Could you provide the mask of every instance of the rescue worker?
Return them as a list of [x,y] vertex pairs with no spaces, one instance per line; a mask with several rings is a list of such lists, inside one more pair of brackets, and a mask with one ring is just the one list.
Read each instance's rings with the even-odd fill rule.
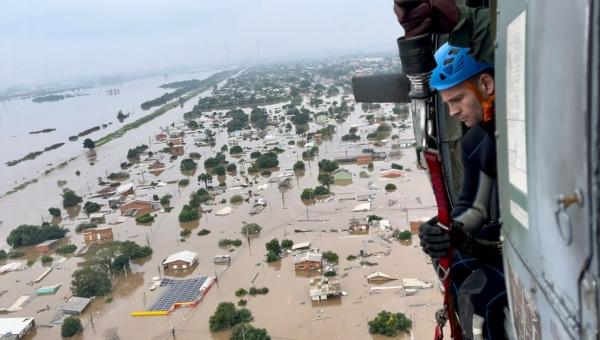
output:
[[462,150],[463,178],[459,199],[452,212],[453,225],[450,234],[438,225],[437,217],[421,225],[419,233],[423,250],[435,259],[448,255],[449,249],[453,248],[453,263],[450,269],[450,289],[458,316],[464,339],[482,338],[493,339],[504,339],[504,312],[508,305],[505,286],[499,237],[501,226],[498,222],[496,182],[496,152],[494,132],[494,105],[495,91],[493,57],[489,10],[460,7],[452,0],[395,0],[394,10],[408,37],[429,33],[449,34],[450,44],[444,44],[435,54],[437,65],[431,77],[431,87],[439,91],[440,97],[448,106],[450,116],[464,123],[465,131],[461,143]]

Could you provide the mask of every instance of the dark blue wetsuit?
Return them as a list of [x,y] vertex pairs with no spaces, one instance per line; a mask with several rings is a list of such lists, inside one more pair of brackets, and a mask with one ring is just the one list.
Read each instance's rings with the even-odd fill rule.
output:
[[476,125],[468,130],[463,137],[462,144],[464,175],[460,197],[452,212],[454,225],[451,237],[455,249],[453,264],[451,268],[451,281],[450,288],[454,297],[455,307],[458,312],[464,339],[473,338],[473,313],[485,319],[482,331],[485,339],[504,339],[504,308],[508,306],[501,254],[499,246],[500,225],[497,221],[497,192],[495,188],[497,176],[496,167],[496,149],[493,123],[486,126]]

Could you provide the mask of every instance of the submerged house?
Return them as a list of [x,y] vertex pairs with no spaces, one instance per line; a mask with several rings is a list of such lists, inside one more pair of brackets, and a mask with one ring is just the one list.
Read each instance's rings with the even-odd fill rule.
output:
[[87,307],[90,303],[92,299],[82,297],[78,297],[72,296],[62,308],[64,314],[75,315],[81,314]]
[[318,253],[308,252],[303,253],[299,254],[294,257],[294,267],[296,271],[308,270],[309,271],[314,271],[322,269],[322,254]]
[[111,241],[113,240],[113,235],[112,228],[108,227],[106,228],[94,228],[88,229],[83,232],[83,235],[86,246],[88,246],[94,243],[101,243]]
[[163,268],[168,269],[176,270],[183,269],[188,269],[192,267],[197,261],[198,253],[186,250],[181,252],[175,253],[171,255],[163,261]]
[[29,332],[29,331],[35,327],[35,319],[32,317],[16,317],[14,318],[0,318],[0,339],[14,339],[16,340],[24,338]]
[[369,229],[369,224],[368,219],[364,218],[353,218],[349,220],[349,232],[354,233],[368,233]]
[[39,253],[46,253],[50,251],[55,245],[58,240],[54,239],[52,240],[48,240],[41,243],[35,246],[35,250]]
[[142,200],[134,200],[125,203],[119,207],[122,215],[127,216],[135,217],[156,211],[162,208],[159,202]]
[[352,173],[346,169],[340,168],[338,169],[336,169],[333,173],[333,177],[335,181],[351,181],[352,179]]
[[341,289],[339,280],[331,278],[322,277],[320,278],[311,278],[309,281],[309,293],[312,301],[316,301],[327,300],[328,297],[341,295]]

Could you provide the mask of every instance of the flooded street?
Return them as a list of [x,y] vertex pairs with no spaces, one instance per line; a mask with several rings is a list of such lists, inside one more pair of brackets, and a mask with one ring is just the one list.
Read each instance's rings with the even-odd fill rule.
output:
[[[227,160],[239,166],[236,175],[226,174],[226,192],[218,195],[210,213],[203,213],[198,221],[183,224],[178,221],[178,214],[192,192],[205,186],[196,177],[205,172],[202,163],[228,142],[228,134],[222,127],[217,130],[215,148],[194,146],[195,132],[185,131],[185,154],[196,151],[201,155],[198,170],[184,175],[179,169],[181,157],[173,161],[159,152],[166,144],[156,142],[154,136],[163,127],[182,120],[182,114],[192,109],[195,99],[95,150],[94,165],[90,165],[91,152],[81,152],[81,141],[75,142],[81,156],[21,191],[0,199],[0,244],[4,247],[8,233],[19,224],[41,224],[40,220],[51,221],[46,208],[61,205],[59,181],[67,181],[65,186],[84,196],[84,200],[100,189],[97,178],[119,170],[119,164],[125,161],[128,148],[147,143],[154,157],[131,167],[129,180],[138,183],[136,198],[152,200],[153,195],[171,194],[171,213],[159,212],[151,225],[139,225],[131,217],[117,224],[120,213],[103,206],[101,211],[110,213],[106,218],[116,240],[135,242],[153,248],[152,256],[133,263],[126,277],[121,274],[113,283],[114,289],[108,296],[96,298],[81,316],[85,331],[75,339],[105,339],[116,333],[122,339],[172,339],[172,326],[177,339],[228,339],[228,332],[213,333],[209,331],[208,319],[220,302],[240,300],[233,294],[238,288],[269,287],[269,294],[246,297],[256,327],[266,328],[273,339],[386,339],[369,334],[367,322],[382,310],[405,313],[413,322],[414,339],[432,337],[434,312],[441,307],[442,297],[437,286],[421,290],[412,296],[401,295],[402,278],[415,278],[427,282],[436,282],[435,273],[418,246],[418,237],[414,234],[412,243],[402,244],[390,237],[391,232],[372,227],[367,235],[351,235],[346,231],[350,218],[361,218],[374,214],[389,220],[393,229],[410,230],[409,221],[436,215],[435,201],[426,174],[415,167],[415,148],[404,148],[400,158],[372,162],[373,169],[355,163],[339,165],[352,173],[351,183],[331,186],[332,195],[307,207],[300,199],[301,190],[318,185],[318,161],[360,153],[363,148],[373,148],[377,151],[390,151],[389,143],[378,148],[366,142],[366,135],[378,126],[367,122],[359,104],[344,123],[338,124],[332,139],[319,145],[319,155],[309,162],[303,176],[292,176],[292,188],[282,193],[275,182],[258,174],[249,176],[253,184],[244,190],[238,185],[245,182],[240,173],[240,157],[231,157],[227,152]],[[35,297],[19,311],[13,312],[9,316],[34,316],[39,327],[27,338],[40,339],[59,339],[60,326],[51,323],[69,293],[71,274],[84,259],[54,255],[53,270],[38,283],[33,283],[47,268],[39,260],[25,270],[0,275],[0,307],[8,307],[22,295],[33,295],[32,290],[46,285],[63,284],[56,294]],[[161,263],[169,255],[182,250],[198,252],[198,265],[184,273],[177,273],[180,277],[215,276],[219,279],[196,308],[179,308],[168,316],[134,317],[129,313],[147,309],[163,290],[149,290],[152,277],[165,275]],[[309,275],[294,272],[293,253],[271,264],[265,263],[265,243],[274,238],[293,240],[295,244],[307,241],[321,252],[331,250],[338,254],[337,276],[347,296],[334,297],[322,302],[311,302],[308,287]],[[268,131],[285,151],[279,154],[279,169],[272,171],[271,178],[291,169],[305,149],[297,145],[288,145],[288,140],[301,141],[301,136],[281,133],[272,128]],[[258,196],[264,198],[268,206],[257,215],[250,215],[251,204],[230,205],[229,200],[235,193],[248,197],[248,190],[252,191],[251,203]],[[72,230],[66,237],[80,248],[84,245],[83,236],[73,231],[76,225],[88,219],[81,211],[78,216],[66,217],[62,225]],[[356,195],[374,194],[370,212],[353,212]],[[24,168],[33,171],[33,166],[54,161],[43,156],[33,161],[24,162],[9,170],[14,178]],[[247,241],[240,231],[243,223],[258,223],[262,228],[260,235]],[[380,271],[399,279],[383,284],[367,283],[366,275]],[[341,141],[341,137],[353,126],[358,126],[362,139],[355,145]],[[240,140],[240,146],[249,148],[241,158],[250,161],[250,152],[263,146],[265,140]],[[390,169],[392,161],[404,167],[403,175],[395,178],[382,178],[379,171]],[[242,238],[243,246],[229,250],[218,247],[218,240]],[[148,165],[157,159],[165,164],[165,171],[156,176],[148,172]],[[231,254],[232,261],[229,267],[213,264],[213,256]],[[359,264],[360,258],[349,262],[347,255],[358,255],[362,251],[373,256],[365,257],[373,266]],[[413,139],[413,133],[410,127],[400,130],[400,139]],[[170,183],[164,186],[146,187],[138,184],[151,181]],[[232,206],[232,214],[218,216],[214,213],[227,206]],[[394,183],[398,189],[388,193],[384,188],[387,183]],[[179,187],[175,181],[188,178],[189,186]],[[59,105],[88,97],[77,97],[53,104]],[[192,229],[189,237],[179,236],[183,229]],[[266,105],[267,111],[279,108],[284,104]],[[381,112],[391,112],[392,105],[383,105]],[[196,235],[202,229],[211,230],[207,236]],[[111,108],[108,120],[113,120],[117,110]],[[107,134],[108,128],[95,133],[94,137]],[[25,259],[36,258],[32,248]],[[370,287],[392,287],[371,292]],[[64,147],[53,153],[62,154],[68,150]],[[363,171],[370,177],[364,178],[358,175]],[[326,100],[342,100],[340,96]],[[219,183],[214,175],[213,186]],[[121,97],[128,96],[122,88]],[[257,187],[268,184],[263,191]],[[295,232],[296,228],[310,232]]]

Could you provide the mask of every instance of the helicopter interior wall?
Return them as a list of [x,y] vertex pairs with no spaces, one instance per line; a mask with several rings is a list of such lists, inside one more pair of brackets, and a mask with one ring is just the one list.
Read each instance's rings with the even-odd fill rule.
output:
[[[514,323],[519,322],[513,310],[520,310],[518,304],[532,304],[539,313],[542,333],[559,335],[566,332],[573,338],[579,338],[581,321],[580,280],[593,253],[591,221],[587,209],[574,205],[557,215],[557,195],[569,195],[580,189],[586,198],[590,187],[588,170],[590,143],[586,128],[589,124],[587,93],[587,77],[589,73],[588,47],[589,1],[584,0],[570,1],[553,0],[525,2],[518,0],[502,2],[498,18],[496,68],[508,71],[496,73],[497,87],[498,143],[500,198],[506,243],[505,260],[507,271],[512,271],[513,282],[507,281]],[[515,157],[515,121],[507,120],[514,109],[513,87],[518,85],[509,80],[512,70],[507,64],[508,53],[513,53],[509,27],[523,12],[525,16],[523,36],[525,40],[525,63],[523,64],[526,138],[526,172],[527,180],[524,191],[513,180],[511,167]],[[530,291],[529,301],[518,300],[525,295],[515,294],[515,287],[521,286]],[[556,46],[569,46],[559,50]]]

